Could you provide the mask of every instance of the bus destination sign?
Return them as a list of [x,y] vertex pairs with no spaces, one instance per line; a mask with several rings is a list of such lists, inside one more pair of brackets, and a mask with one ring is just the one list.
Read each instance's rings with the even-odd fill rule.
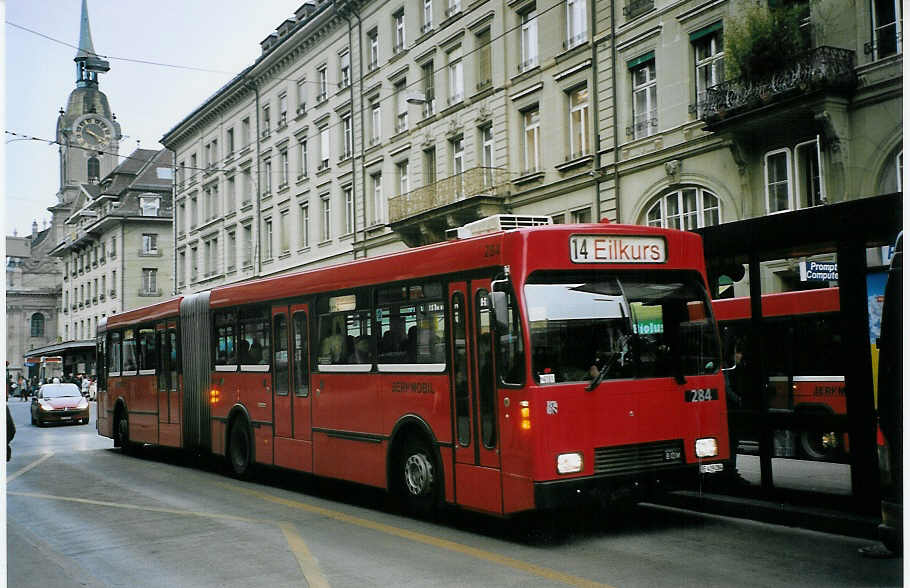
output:
[[571,261],[575,263],[661,263],[666,261],[666,241],[661,237],[616,235],[571,235],[569,239]]

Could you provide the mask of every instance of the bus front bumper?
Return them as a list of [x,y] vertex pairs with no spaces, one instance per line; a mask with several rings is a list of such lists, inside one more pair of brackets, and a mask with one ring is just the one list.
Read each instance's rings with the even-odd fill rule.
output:
[[658,493],[673,490],[695,488],[707,478],[721,477],[729,468],[729,461],[712,462],[711,472],[701,472],[701,464],[690,464],[669,468],[620,475],[606,474],[534,483],[535,509],[546,510],[592,505],[602,505],[623,500],[641,500]]

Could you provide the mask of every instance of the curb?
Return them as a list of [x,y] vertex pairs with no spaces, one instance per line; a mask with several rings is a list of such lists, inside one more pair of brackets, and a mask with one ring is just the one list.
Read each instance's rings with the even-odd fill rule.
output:
[[676,491],[662,495],[659,499],[650,501],[656,504],[719,515],[752,520],[779,525],[809,529],[817,531],[873,540],[877,540],[880,518],[821,508],[800,507],[791,504],[709,493],[701,493],[693,491]]

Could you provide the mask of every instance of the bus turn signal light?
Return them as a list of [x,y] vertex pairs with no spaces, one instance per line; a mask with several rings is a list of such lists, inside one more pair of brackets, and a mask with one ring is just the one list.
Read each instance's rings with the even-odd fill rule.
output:
[[210,404],[214,405],[218,403],[220,400],[220,391],[216,389],[212,389],[211,391],[210,389]]
[[520,410],[520,426],[522,430],[530,430],[531,428],[529,401],[525,400],[519,402]]

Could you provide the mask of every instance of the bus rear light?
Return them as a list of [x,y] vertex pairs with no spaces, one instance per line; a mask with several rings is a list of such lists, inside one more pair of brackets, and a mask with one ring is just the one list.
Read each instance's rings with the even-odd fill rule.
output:
[[579,452],[569,453],[559,454],[557,457],[557,472],[560,474],[567,474],[580,472],[583,468],[583,455]]
[[696,457],[699,458],[713,457],[718,455],[717,440],[714,438],[702,438],[695,441],[695,449]]
[[212,389],[211,391],[210,389],[210,404],[214,405],[218,403],[220,400],[220,391],[216,389]]

